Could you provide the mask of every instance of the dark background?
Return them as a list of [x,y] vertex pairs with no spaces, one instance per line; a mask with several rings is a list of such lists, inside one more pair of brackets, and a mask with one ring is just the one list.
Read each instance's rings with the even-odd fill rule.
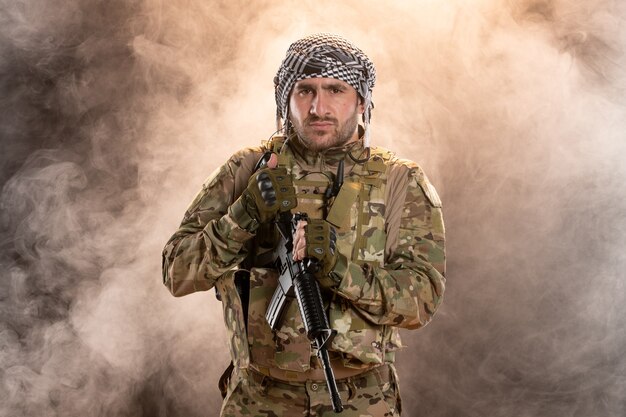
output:
[[273,75],[290,42],[316,31],[338,32],[357,43],[376,62],[379,79],[374,92],[373,143],[421,163],[443,198],[448,242],[448,282],[444,305],[432,323],[422,330],[403,333],[406,347],[398,360],[406,416],[475,416],[618,417],[626,415],[626,315],[623,310],[626,257],[626,100],[626,8],[621,1],[405,1],[288,2],[190,1],[0,0],[0,279],[0,416],[215,416],[221,403],[215,384],[228,360],[220,307],[212,291],[174,300],[161,284],[160,252],[205,177],[239,147],[257,144],[274,132]]

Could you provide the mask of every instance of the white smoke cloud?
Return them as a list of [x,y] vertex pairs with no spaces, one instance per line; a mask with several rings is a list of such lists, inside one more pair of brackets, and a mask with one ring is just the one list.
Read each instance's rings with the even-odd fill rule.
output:
[[0,198],[2,226],[0,261],[5,285],[0,287],[0,415],[131,416],[216,414],[221,400],[214,384],[228,361],[220,304],[210,292],[174,299],[160,283],[160,252],[204,178],[238,148],[257,144],[274,131],[273,75],[290,42],[312,32],[328,31],[347,36],[369,54],[377,65],[378,82],[374,92],[373,141],[423,165],[443,197],[448,235],[448,292],[441,312],[425,330],[403,333],[408,348],[399,355],[405,414],[443,416],[506,415],[617,416],[625,413],[626,376],[623,270],[626,265],[626,169],[621,160],[626,150],[625,6],[617,2],[527,0],[509,1],[327,2],[188,2],[75,0],[67,2],[0,1],[0,135],[3,145],[0,174],[4,184]]

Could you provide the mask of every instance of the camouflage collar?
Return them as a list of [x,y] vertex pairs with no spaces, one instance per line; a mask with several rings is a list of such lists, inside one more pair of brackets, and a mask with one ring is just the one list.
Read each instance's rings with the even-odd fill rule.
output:
[[361,159],[366,155],[367,151],[364,145],[363,128],[359,125],[359,140],[342,146],[330,148],[317,152],[312,151],[307,148],[296,134],[292,134],[286,142],[287,147],[291,149],[295,157],[301,159],[308,164],[314,164],[320,160],[323,160],[325,164],[332,166],[337,164],[341,160],[345,160],[349,165],[354,161],[347,155],[350,154],[355,159]]

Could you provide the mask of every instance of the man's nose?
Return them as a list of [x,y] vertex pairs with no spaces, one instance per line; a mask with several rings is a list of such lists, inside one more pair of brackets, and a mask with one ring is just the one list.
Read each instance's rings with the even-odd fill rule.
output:
[[322,91],[316,93],[311,103],[310,113],[319,116],[323,116],[327,114],[328,110],[328,104],[327,99],[324,95]]

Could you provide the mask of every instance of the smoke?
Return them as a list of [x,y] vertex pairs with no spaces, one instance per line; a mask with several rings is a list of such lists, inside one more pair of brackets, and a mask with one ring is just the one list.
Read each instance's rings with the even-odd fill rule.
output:
[[443,197],[448,240],[448,290],[442,310],[425,330],[403,333],[406,348],[399,356],[403,403],[406,416],[622,416],[626,411],[626,331],[624,272],[626,268],[626,166],[626,102],[626,7],[618,1],[508,0],[380,2],[227,2],[83,0],[41,1],[0,1],[0,180],[0,265],[4,284],[0,288],[0,415],[187,416],[218,415],[220,400],[215,383],[228,362],[220,305],[211,292],[174,299],[161,284],[160,252],[205,177],[239,147],[257,144],[275,130],[272,78],[290,42],[312,32],[331,31],[348,37],[369,54],[377,66],[378,82],[374,92],[373,142],[421,163]]

